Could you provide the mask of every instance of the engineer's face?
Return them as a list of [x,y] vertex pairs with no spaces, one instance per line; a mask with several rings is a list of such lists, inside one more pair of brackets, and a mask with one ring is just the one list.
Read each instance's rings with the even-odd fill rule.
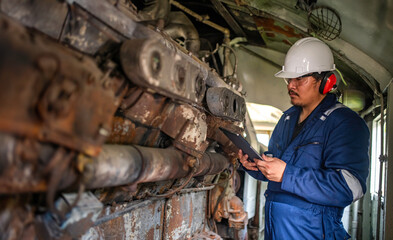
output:
[[309,76],[300,77],[296,78],[286,79],[288,92],[291,100],[291,104],[296,106],[305,107],[313,105],[316,102],[320,100],[323,95],[319,93],[319,87],[322,81],[316,81],[315,77]]

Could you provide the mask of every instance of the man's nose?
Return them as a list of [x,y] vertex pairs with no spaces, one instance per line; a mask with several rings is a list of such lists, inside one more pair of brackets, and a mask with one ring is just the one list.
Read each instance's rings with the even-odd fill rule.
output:
[[287,83],[288,81],[287,88],[290,89],[297,87],[296,86],[295,81],[292,79],[288,79]]

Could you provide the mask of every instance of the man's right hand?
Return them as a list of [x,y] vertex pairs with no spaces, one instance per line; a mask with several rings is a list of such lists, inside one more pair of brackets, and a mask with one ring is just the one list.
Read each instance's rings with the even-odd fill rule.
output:
[[246,168],[248,170],[255,171],[259,171],[255,162],[251,162],[246,159],[248,159],[248,155],[247,154],[243,155],[242,150],[239,150],[238,155],[240,161],[244,168]]

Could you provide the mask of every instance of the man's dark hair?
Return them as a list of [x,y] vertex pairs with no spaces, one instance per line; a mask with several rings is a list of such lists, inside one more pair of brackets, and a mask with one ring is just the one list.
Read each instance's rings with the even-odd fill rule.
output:
[[327,72],[327,71],[323,72],[320,73],[316,72],[315,72],[310,75],[313,77],[318,81],[322,80],[325,75]]

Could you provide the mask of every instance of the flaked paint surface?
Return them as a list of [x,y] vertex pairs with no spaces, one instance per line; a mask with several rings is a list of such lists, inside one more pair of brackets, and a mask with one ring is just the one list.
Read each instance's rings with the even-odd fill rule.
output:
[[131,218],[130,214],[126,214],[123,216],[124,224],[124,228],[126,236],[126,239],[135,239],[136,237],[136,232],[132,230],[134,229],[132,228],[140,228],[140,222],[136,222],[134,223]]
[[183,118],[192,120],[193,119],[194,119],[196,115],[193,110],[192,108],[184,106],[183,104],[181,107],[180,105],[180,108]]
[[192,124],[188,125],[185,131],[185,134],[183,134],[181,140],[185,142],[194,142],[194,143],[197,147],[198,145],[206,140],[207,128],[206,122],[204,122],[200,121],[199,124]]
[[164,238],[174,240],[191,238],[194,233],[202,230],[204,226],[203,223],[205,218],[206,200],[206,194],[208,194],[205,191],[201,192],[193,192],[174,197],[170,199],[167,203],[166,208],[167,209],[164,228],[165,228]]
[[207,119],[206,118],[203,113],[196,112],[192,109],[188,107],[182,106],[181,107],[181,111],[183,118],[190,120],[191,122],[186,128],[185,132],[184,133],[181,137],[181,141],[186,142],[194,142],[197,147],[198,145],[206,140],[207,126],[206,121],[203,119]]
[[[134,209],[118,217],[90,229],[82,238],[87,240],[100,239],[125,239],[129,240],[152,239],[161,239],[162,234],[161,219],[163,212],[161,211],[165,200],[159,200],[149,205]],[[108,215],[122,211],[127,208],[127,204],[123,204],[112,208],[110,207],[104,210],[104,215]]]

